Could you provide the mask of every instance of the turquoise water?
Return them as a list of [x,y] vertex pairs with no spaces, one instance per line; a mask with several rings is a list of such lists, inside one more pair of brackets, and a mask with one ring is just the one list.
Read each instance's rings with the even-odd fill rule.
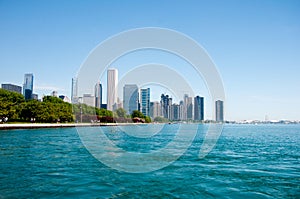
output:
[[[179,159],[163,169],[151,172],[137,174],[121,172],[110,168],[95,159],[82,144],[75,128],[54,129],[18,130],[0,131],[0,198],[140,198],[275,198],[300,198],[300,125],[225,125],[221,136],[214,150],[202,159],[198,159],[198,153],[204,137],[206,126],[200,125],[196,138],[188,149]],[[150,151],[165,147],[174,137],[172,131],[176,126],[166,125],[161,134],[156,135],[152,138],[133,138],[112,127],[101,127],[110,139],[120,147],[130,151],[138,151],[146,153]],[[99,127],[85,129],[88,130],[95,130]]]

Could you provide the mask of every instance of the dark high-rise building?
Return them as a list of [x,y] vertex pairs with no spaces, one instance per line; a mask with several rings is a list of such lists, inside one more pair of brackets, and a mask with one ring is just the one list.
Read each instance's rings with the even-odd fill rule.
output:
[[161,110],[162,114],[161,115],[165,118],[169,118],[170,114],[170,108],[172,104],[172,98],[169,98],[169,95],[166,95],[162,94],[161,96],[161,100],[160,102],[161,106]]
[[23,91],[23,95],[24,95],[26,100],[31,99],[32,99],[33,87],[33,81],[34,79],[33,74],[25,74],[24,77]]
[[199,96],[196,96],[194,99],[194,120],[203,121],[204,119],[204,98]]
[[138,105],[139,101],[138,86],[134,84],[126,84],[123,88],[123,108],[128,112],[126,113],[130,114],[135,110],[139,110],[139,106]]
[[224,120],[224,112],[223,101],[219,100],[218,99],[215,103],[216,117],[216,121],[219,122],[223,122]]
[[102,85],[99,81],[95,86],[95,107],[97,108],[101,108],[102,102]]
[[171,105],[170,111],[170,115],[169,119],[173,121],[177,121],[180,120],[180,116],[181,108],[180,110],[181,106],[177,104],[172,104],[174,105]]
[[32,99],[32,93],[33,95],[32,90],[28,89],[25,89],[25,95],[24,93],[25,100],[28,100]]
[[22,94],[22,87],[20,86],[15,85],[11,84],[3,84],[2,83],[1,88],[9,91],[16,92]]
[[140,111],[146,116],[150,116],[150,88],[145,88],[147,89],[141,89],[141,96]]

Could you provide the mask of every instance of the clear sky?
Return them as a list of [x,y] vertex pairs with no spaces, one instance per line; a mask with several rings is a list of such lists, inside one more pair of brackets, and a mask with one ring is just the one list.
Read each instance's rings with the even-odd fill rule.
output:
[[[22,85],[25,73],[35,73],[34,92],[40,94],[49,94],[53,90],[57,90],[59,94],[70,96],[71,84],[71,78],[75,76],[81,65],[92,49],[102,41],[111,36],[128,29],[146,27],[159,27],[173,29],[191,37],[204,47],[217,66],[223,80],[226,94],[225,117],[228,120],[256,119],[263,120],[267,114],[269,119],[300,119],[300,1],[284,0],[280,1],[272,0],[235,1],[231,0],[221,1],[176,1],[172,0],[168,1],[122,1],[109,0],[105,1],[38,0],[32,1],[0,0],[0,83],[11,83]],[[205,95],[205,91],[199,91],[199,95]]]

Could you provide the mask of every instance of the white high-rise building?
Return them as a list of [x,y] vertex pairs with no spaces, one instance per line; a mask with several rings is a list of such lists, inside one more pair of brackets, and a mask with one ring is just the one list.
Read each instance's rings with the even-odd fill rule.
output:
[[78,80],[75,76],[73,79],[72,77],[72,83],[71,98],[71,102],[74,103],[78,103]]
[[107,75],[107,110],[109,110],[113,111],[113,108],[114,106],[117,102],[117,92],[118,74],[118,70],[113,68],[109,69],[108,68]]

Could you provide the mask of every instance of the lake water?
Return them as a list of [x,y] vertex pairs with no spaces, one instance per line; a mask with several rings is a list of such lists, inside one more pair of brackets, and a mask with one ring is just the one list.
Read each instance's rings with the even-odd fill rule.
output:
[[[198,154],[205,135],[206,125],[200,125],[195,139],[192,144],[180,158],[168,166],[155,171],[144,173],[129,173],[116,170],[105,165],[92,156],[82,143],[75,128],[40,129],[30,130],[0,130],[0,198],[135,198],[300,198],[300,125],[225,125],[222,133],[214,149],[204,158],[198,158]],[[174,125],[166,125],[162,130],[161,134],[156,135],[152,138],[133,138],[114,127],[101,127],[106,133],[109,139],[125,150],[134,152],[138,151],[144,153],[165,147],[174,137]],[[89,127],[86,131],[98,131],[100,127]]]

